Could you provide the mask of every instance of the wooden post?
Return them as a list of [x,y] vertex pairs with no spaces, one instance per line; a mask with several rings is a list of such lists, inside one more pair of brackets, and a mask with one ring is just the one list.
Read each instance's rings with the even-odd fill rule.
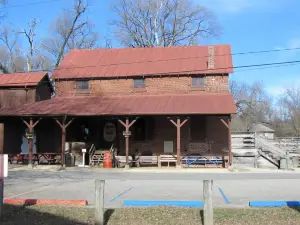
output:
[[232,163],[232,150],[231,135],[231,126],[232,128],[231,121],[231,116],[228,117],[228,122],[226,123],[224,119],[220,117],[221,122],[228,128],[228,150],[229,164],[231,167]]
[[29,152],[28,159],[28,167],[31,168],[33,167],[33,161],[32,163],[33,155],[33,145],[34,131],[34,127],[38,124],[41,119],[41,118],[39,119],[34,123],[32,118],[30,118],[29,123],[25,120],[23,120],[24,124],[27,126],[29,134],[33,136],[27,137],[29,144],[29,150],[28,154]]
[[[31,137],[28,139],[29,143],[29,152],[28,163],[28,167],[31,167],[32,169],[33,165],[32,161],[33,155],[32,157],[33,151],[33,137]],[[32,134],[33,136],[33,122],[32,118],[30,118],[28,130],[29,130],[29,134]]]
[[126,122],[125,131],[126,132],[125,137],[125,149],[126,159],[126,163],[125,168],[129,168],[129,120],[130,119],[126,118]]
[[0,123],[0,154],[3,154],[4,152],[4,124],[2,123]]
[[66,167],[65,160],[65,147],[66,137],[66,133],[67,127],[71,124],[74,119],[73,117],[67,124],[66,121],[67,117],[63,117],[65,118],[62,120],[62,124],[59,120],[55,119],[56,123],[61,127],[62,132],[62,136],[61,151],[61,163],[62,167]]
[[3,159],[4,147],[4,124],[2,123],[0,123],[0,223],[2,222],[3,216],[3,209],[4,191],[4,163]]
[[95,225],[104,225],[104,191],[105,181],[103,180],[96,180],[95,183]]
[[233,158],[232,155],[232,144],[231,131],[232,129],[231,116],[229,116],[228,121],[228,140],[229,156],[229,164],[231,167]]
[[212,189],[213,181],[211,180],[203,180],[203,188],[204,206],[204,225],[213,225],[213,213],[212,196]]
[[181,121],[179,117],[178,116],[176,123],[171,119],[169,117],[170,122],[174,124],[174,125],[177,129],[177,157],[176,168],[181,168],[181,128],[188,120],[189,119],[185,119],[181,124]]
[[128,118],[126,118],[125,124],[122,120],[118,120],[125,128],[125,135],[124,133],[125,139],[125,149],[126,159],[125,168],[129,168],[129,139],[130,135],[129,132],[129,128],[135,123],[138,118],[138,117],[135,119],[130,123]]

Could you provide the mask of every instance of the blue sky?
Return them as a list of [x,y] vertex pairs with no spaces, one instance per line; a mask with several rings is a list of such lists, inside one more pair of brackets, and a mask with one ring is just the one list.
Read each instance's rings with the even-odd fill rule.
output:
[[[207,7],[215,13],[223,27],[223,31],[220,37],[208,40],[203,40],[202,44],[217,44],[228,43],[232,45],[232,53],[253,51],[300,47],[300,18],[299,14],[300,0],[193,0]],[[6,17],[5,22],[13,24],[17,28],[25,27],[32,17],[39,18],[41,22],[38,27],[38,32],[41,38],[46,37],[49,33],[49,28],[54,19],[65,9],[69,8],[73,2],[72,0],[54,0],[53,2],[5,9]],[[300,64],[296,65],[254,70],[237,69],[231,76],[231,79],[244,82],[251,83],[258,81],[263,82],[269,93],[278,95],[285,87],[296,84],[300,84]],[[300,60],[300,50],[293,51],[247,55],[238,55],[233,58],[235,66],[286,61]],[[91,7],[87,16],[92,20],[95,25],[95,29],[99,32],[102,37],[106,36],[111,29],[106,23],[114,17],[110,10],[110,4],[111,0],[90,0]],[[46,0],[9,0],[9,6],[32,3]],[[115,42],[114,47],[119,47]]]

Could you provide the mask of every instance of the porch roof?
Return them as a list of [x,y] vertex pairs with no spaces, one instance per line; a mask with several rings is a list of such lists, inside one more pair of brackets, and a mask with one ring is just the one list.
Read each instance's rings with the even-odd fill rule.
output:
[[200,114],[212,114],[217,115],[232,114],[236,113],[236,109],[232,95],[228,93],[201,93],[199,94],[165,95],[150,95],[110,97],[106,96],[88,97],[57,97],[52,99],[10,108],[5,108],[0,110],[0,116],[97,116],[112,115],[116,116],[127,115],[177,115]]

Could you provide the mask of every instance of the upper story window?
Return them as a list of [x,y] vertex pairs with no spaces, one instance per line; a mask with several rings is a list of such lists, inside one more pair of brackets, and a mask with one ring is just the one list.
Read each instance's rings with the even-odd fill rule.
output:
[[192,87],[198,87],[202,88],[205,87],[205,83],[204,78],[203,76],[195,76],[197,77],[192,77]]
[[76,87],[77,91],[85,91],[89,90],[89,81],[87,80],[79,80],[81,81],[76,81]]
[[141,78],[137,79],[133,79],[133,87],[136,88],[145,88],[145,79]]

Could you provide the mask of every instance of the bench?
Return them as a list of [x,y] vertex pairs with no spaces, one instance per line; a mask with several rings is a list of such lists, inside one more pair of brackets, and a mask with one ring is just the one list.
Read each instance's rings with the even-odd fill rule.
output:
[[[116,159],[116,163],[117,167],[121,167],[121,163],[122,165],[124,164],[125,166],[126,162],[126,156],[117,156],[115,157]],[[135,164],[136,162],[136,160],[134,160],[133,161],[132,156],[128,156],[129,166],[132,167],[134,162]]]
[[166,162],[168,165],[169,168],[170,163],[176,163],[177,161],[177,155],[160,155],[158,158],[158,167],[161,167],[162,165],[162,163]]
[[139,167],[143,165],[158,165],[158,156],[138,156],[137,161],[136,159],[136,163],[137,167]]

